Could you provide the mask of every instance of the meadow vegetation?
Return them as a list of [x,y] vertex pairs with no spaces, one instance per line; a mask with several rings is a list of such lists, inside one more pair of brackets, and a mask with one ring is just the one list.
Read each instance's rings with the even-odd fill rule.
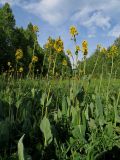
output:
[[[120,37],[109,48],[105,48],[100,45],[98,45],[94,54],[88,58],[89,45],[87,40],[83,40],[80,47],[77,37],[78,33],[76,26],[71,26],[69,30],[72,42],[73,42],[74,53],[69,49],[65,51],[64,48],[64,44],[61,37],[54,39],[49,37],[43,48],[38,43],[39,27],[30,23],[26,29],[15,27],[15,20],[11,10],[9,4],[5,4],[0,10],[0,160],[108,160],[119,159],[120,155],[120,72],[119,64],[120,60]],[[82,60],[79,60],[79,54],[83,55]]]

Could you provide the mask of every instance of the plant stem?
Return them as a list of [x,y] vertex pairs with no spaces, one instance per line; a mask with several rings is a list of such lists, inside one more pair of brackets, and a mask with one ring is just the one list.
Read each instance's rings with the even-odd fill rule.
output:
[[57,58],[57,54],[56,52],[55,59],[53,69],[53,76],[54,76],[56,64]]
[[112,76],[113,68],[113,55],[112,58],[112,63],[111,70],[108,82],[107,91],[106,102],[108,102],[109,89]]
[[86,73],[86,56],[84,56],[84,77]]

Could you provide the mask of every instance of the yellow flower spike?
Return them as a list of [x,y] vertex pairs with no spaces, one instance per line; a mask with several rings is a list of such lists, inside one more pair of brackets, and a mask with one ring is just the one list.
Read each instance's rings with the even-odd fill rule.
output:
[[67,66],[67,61],[64,59],[62,62],[63,67],[64,66]]
[[118,55],[118,48],[114,45],[112,45],[108,54],[108,57],[113,57]]
[[59,38],[57,39],[56,39],[54,44],[54,48],[58,53],[62,51],[63,51],[64,47],[63,45],[63,41]]
[[16,52],[15,56],[17,61],[18,60],[19,60],[23,58],[23,53],[22,49],[17,49]]
[[85,39],[82,43],[82,47],[84,48],[88,48],[88,43]]
[[38,26],[34,25],[33,28],[33,32],[39,32],[39,30]]
[[70,29],[70,34],[73,38],[74,37],[79,34],[78,33],[78,32],[75,26],[71,26]]
[[87,55],[88,53],[88,43],[85,39],[82,43],[82,49],[83,55]]
[[46,49],[51,48],[54,46],[54,43],[52,39],[50,38],[52,37],[49,37],[46,44],[45,43],[45,48],[48,48]]
[[24,67],[20,67],[19,70],[20,73],[22,73],[24,69],[22,68]]
[[32,58],[32,62],[34,63],[38,62],[38,57],[33,55]]
[[68,54],[68,56],[72,57],[72,53],[69,49],[67,51],[66,49],[66,53]]

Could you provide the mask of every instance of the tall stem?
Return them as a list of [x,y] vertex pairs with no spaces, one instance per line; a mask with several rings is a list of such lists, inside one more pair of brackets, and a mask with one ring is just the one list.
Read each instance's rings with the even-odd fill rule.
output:
[[100,76],[100,80],[99,89],[99,93],[100,91],[102,82],[103,76],[103,63],[102,65],[102,72]]
[[97,57],[93,70],[91,74],[91,79],[93,75],[97,65],[99,57],[99,55],[97,55]]
[[113,55],[112,58],[112,63],[111,70],[108,82],[107,91],[106,101],[108,101],[109,89],[112,76],[113,70]]
[[57,58],[57,54],[56,52],[55,59],[53,69],[53,76],[54,76],[56,64]]
[[[36,40],[38,39],[35,37],[33,50],[33,57],[35,53]],[[34,80],[34,75],[35,67],[35,63],[33,63],[33,78]]]
[[44,68],[45,63],[46,53],[45,54],[43,59],[43,63],[41,71],[41,79],[42,77],[42,76]]
[[86,73],[86,56],[84,56],[84,76]]

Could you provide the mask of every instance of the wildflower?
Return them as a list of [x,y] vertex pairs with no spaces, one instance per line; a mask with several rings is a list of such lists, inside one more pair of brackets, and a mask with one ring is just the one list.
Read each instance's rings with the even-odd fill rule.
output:
[[39,32],[39,30],[38,26],[34,25],[33,28],[33,32]]
[[82,43],[82,47],[85,48],[89,47],[88,46],[88,44],[86,40],[85,39]]
[[108,58],[109,57],[117,56],[118,54],[118,48],[114,45],[112,45],[108,54]]
[[84,55],[87,55],[88,53],[88,43],[85,39],[82,43],[82,51]]
[[67,61],[64,59],[62,62],[63,67],[64,66],[67,66]]
[[73,38],[74,37],[79,34],[78,33],[78,32],[75,26],[71,26],[70,29],[70,34]]
[[72,53],[69,49],[65,51],[67,52],[66,53],[70,56],[72,57]]
[[16,51],[15,58],[16,56],[16,60],[19,60],[23,58],[23,51],[21,49],[17,49]]
[[46,44],[45,43],[45,48],[48,48],[46,49],[53,47],[54,45],[54,43],[51,37],[49,37]]
[[20,67],[19,70],[20,73],[24,72],[23,71],[23,67]]
[[33,55],[32,58],[32,62],[34,63],[38,62],[38,57]]
[[55,40],[54,47],[57,52],[59,52],[63,51],[64,47],[63,46],[63,41],[59,38]]

